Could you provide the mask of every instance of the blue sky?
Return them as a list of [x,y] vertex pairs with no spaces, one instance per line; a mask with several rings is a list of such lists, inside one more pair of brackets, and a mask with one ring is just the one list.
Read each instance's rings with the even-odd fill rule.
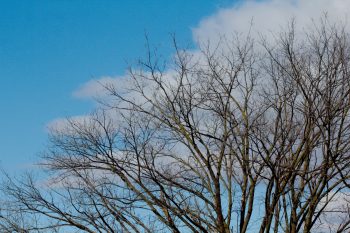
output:
[[93,104],[89,101],[75,98],[72,93],[87,81],[102,76],[114,76],[123,74],[127,65],[126,61],[132,61],[144,54],[145,32],[149,35],[152,44],[161,46],[161,52],[168,57],[171,50],[167,47],[170,42],[169,33],[175,33],[180,41],[192,46],[192,37],[191,28],[196,27],[201,19],[223,7],[233,5],[233,1],[223,0],[203,0],[199,1],[171,0],[141,0],[137,1],[87,0],[4,1],[0,0],[0,105],[1,109],[0,128],[0,166],[8,170],[20,170],[37,160],[38,153],[45,149],[47,138],[46,125],[54,119],[68,116],[85,114],[93,109]]

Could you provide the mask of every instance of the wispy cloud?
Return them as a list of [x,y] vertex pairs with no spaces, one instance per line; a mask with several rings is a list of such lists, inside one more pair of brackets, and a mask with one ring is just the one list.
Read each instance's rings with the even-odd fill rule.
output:
[[79,98],[85,98],[98,97],[102,96],[106,94],[106,88],[104,87],[111,85],[115,86],[123,82],[125,78],[123,77],[113,77],[105,76],[98,79],[95,79],[91,80],[84,84],[75,91],[73,92],[73,96]]

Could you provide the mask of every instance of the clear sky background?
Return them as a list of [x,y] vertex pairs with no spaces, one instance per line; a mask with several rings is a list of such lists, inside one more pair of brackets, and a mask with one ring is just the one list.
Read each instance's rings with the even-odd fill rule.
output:
[[253,18],[253,32],[262,32],[280,30],[291,17],[295,17],[297,26],[304,29],[311,19],[318,19],[327,11],[330,21],[344,21],[349,27],[350,0],[344,0],[138,0],[0,0],[0,166],[8,171],[21,171],[37,160],[37,154],[44,150],[47,139],[47,125],[54,120],[66,117],[87,114],[95,108],[93,102],[88,98],[79,98],[73,94],[82,91],[89,97],[88,91],[94,89],[93,85],[86,90],[86,84],[93,79],[123,76],[128,65],[126,61],[132,62],[145,54],[145,33],[148,34],[151,44],[160,48],[160,53],[165,56],[171,56],[171,34],[175,33],[181,44],[195,49],[195,39],[215,41],[221,35],[230,35],[250,30]]
[[93,104],[89,101],[75,98],[73,94],[75,90],[89,80],[103,76],[115,76],[124,74],[127,65],[126,61],[133,61],[144,54],[145,32],[149,35],[152,44],[161,46],[163,55],[169,55],[171,50],[166,48],[170,43],[170,33],[175,33],[179,40],[192,45],[192,37],[191,28],[196,27],[201,18],[211,14],[219,9],[233,4],[233,1],[219,0],[137,0],[120,1],[116,0],[33,0],[28,1],[20,0],[4,1],[0,0],[0,82],[0,166],[9,171],[16,171],[21,170],[37,160],[37,154],[44,150],[47,139],[47,124],[54,119],[68,116],[86,114],[93,109]]

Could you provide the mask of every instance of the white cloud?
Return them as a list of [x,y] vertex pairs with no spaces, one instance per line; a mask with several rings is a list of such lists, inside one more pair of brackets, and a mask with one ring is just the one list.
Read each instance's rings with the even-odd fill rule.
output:
[[[257,36],[257,34],[271,35],[271,32],[278,32],[281,28],[285,27],[290,20],[294,18],[298,28],[306,27],[311,25],[313,18],[316,22],[326,13],[330,22],[342,22],[346,23],[349,15],[350,4],[350,0],[267,0],[263,1],[247,0],[233,6],[229,8],[221,9],[215,13],[201,20],[198,25],[192,31],[194,41],[198,43],[201,42],[205,43],[209,41],[215,44],[221,36],[225,36],[229,38],[237,33],[245,35],[251,28],[252,36]],[[123,89],[131,83],[126,76],[114,77],[105,76],[98,79],[91,80],[84,84],[77,90],[72,95],[79,98],[94,98],[105,97],[106,93],[105,85],[112,85],[118,89]],[[196,57],[200,57],[199,51],[190,51]]]
[[78,98],[85,98],[98,97],[102,96],[106,94],[106,88],[104,87],[111,85],[117,85],[122,82],[123,82],[124,78],[122,77],[113,77],[105,76],[98,79],[95,79],[91,80],[84,84],[80,87],[74,92],[73,91],[73,96],[77,97]]
[[329,22],[346,22],[349,15],[350,4],[350,0],[269,0],[267,1],[246,1],[230,8],[222,9],[210,16],[201,20],[198,26],[193,29],[193,37],[196,42],[200,41],[204,42],[208,41],[215,42],[222,36],[231,36],[237,33],[247,33],[251,27],[253,33],[258,33],[267,34],[278,31],[283,27],[293,18],[295,19],[297,26],[302,27],[310,25],[312,19],[317,22],[326,12]]
[[80,115],[82,116],[77,116],[66,118],[58,118],[51,121],[46,125],[46,127],[48,130],[49,131],[63,131],[67,129],[67,126],[69,126],[71,121],[71,123],[82,124],[86,123],[86,122],[91,120],[91,117],[88,115]]
[[326,12],[330,22],[337,22],[339,21],[346,22],[349,15],[350,1],[346,0],[272,0],[268,1],[246,1],[239,5],[229,8],[220,10],[216,13],[202,20],[197,27],[193,29],[193,37],[195,41],[216,41],[219,37],[224,35],[229,36],[236,33],[247,33],[251,27],[253,32],[266,34],[266,32],[274,32],[285,26],[294,17],[296,24],[302,27],[308,25],[314,18],[317,22]]
[[[116,77],[102,77],[98,79],[91,80],[84,84],[74,92],[73,91],[73,96],[80,98],[95,98],[103,101],[107,101],[110,96],[110,90],[112,90],[126,98],[126,99],[131,100],[134,102],[139,100],[143,102],[146,98],[156,98],[154,95],[161,93],[156,91],[157,87],[156,83],[152,80],[152,75],[150,72],[138,70],[134,70],[134,75],[138,77],[137,80],[128,75]],[[157,73],[153,74],[154,76],[161,77],[165,84],[167,88],[171,89],[172,85],[176,85],[176,79],[179,75],[173,70],[168,70],[161,74]]]

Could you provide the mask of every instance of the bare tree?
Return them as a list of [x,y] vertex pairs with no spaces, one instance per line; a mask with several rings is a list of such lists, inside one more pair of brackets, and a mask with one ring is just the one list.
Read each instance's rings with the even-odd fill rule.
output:
[[[128,85],[121,87],[105,83],[106,95],[100,100],[100,108],[90,116],[80,120],[68,119],[65,126],[53,129],[50,136],[50,145],[44,155],[42,164],[51,176],[49,181],[38,183],[31,176],[19,181],[8,178],[3,189],[6,194],[6,204],[2,206],[1,229],[6,232],[34,232],[74,230],[89,232],[262,232],[347,232],[350,227],[348,200],[349,190],[350,110],[350,37],[343,27],[332,25],[325,19],[298,38],[293,22],[289,29],[277,35],[273,41],[262,40],[258,43],[249,36],[230,40],[224,38],[215,46],[201,46],[200,52],[196,53],[180,49],[175,42],[175,56],[170,62],[164,63],[149,48],[148,56],[135,67],[129,70]],[[335,202],[345,203],[342,209],[336,208]],[[336,216],[338,221],[329,221]]]

